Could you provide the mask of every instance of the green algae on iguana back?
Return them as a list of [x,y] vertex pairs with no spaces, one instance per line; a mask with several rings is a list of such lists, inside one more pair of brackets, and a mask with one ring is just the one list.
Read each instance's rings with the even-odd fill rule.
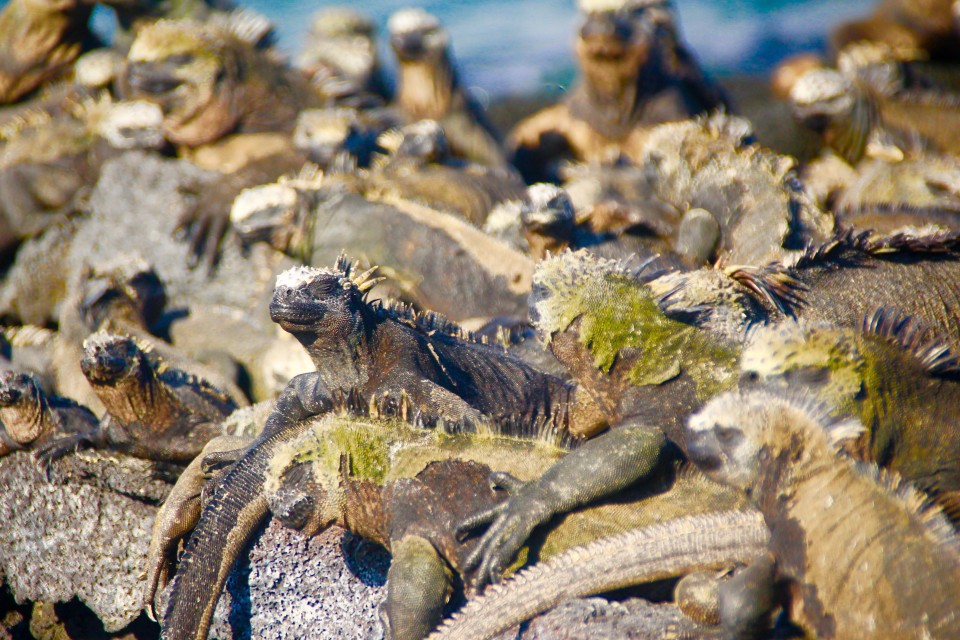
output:
[[658,385],[677,376],[684,370],[696,381],[697,395],[703,400],[732,385],[739,349],[726,345],[695,326],[669,318],[660,309],[653,293],[646,285],[652,277],[631,271],[626,264],[592,257],[584,250],[542,262],[534,277],[535,291],[531,300],[532,313],[541,333],[549,344],[552,334],[566,330],[575,320],[580,319],[579,341],[593,353],[595,367],[608,373],[618,358],[632,360],[627,378],[635,385]]
[[819,324],[784,323],[758,332],[744,349],[741,365],[744,374],[764,386],[806,388],[841,414],[857,415],[867,430],[850,448],[856,457],[892,470],[930,494],[954,523],[960,522],[960,447],[957,408],[960,403],[960,388],[956,376],[958,366],[956,357],[947,344],[915,320],[886,308],[868,315],[860,328],[842,328]]

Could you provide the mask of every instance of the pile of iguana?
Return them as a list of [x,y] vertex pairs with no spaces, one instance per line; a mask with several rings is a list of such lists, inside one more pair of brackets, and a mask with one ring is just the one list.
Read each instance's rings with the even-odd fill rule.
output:
[[[776,605],[783,604],[795,620],[816,637],[950,638],[960,631],[960,548],[955,533],[936,507],[930,507],[913,489],[882,473],[861,469],[835,454],[837,444],[861,433],[859,424],[829,417],[823,406],[762,392],[722,394],[691,417],[687,435],[689,456],[713,479],[748,492],[770,528],[769,555],[760,554],[745,572],[720,586],[719,603],[723,637],[751,637],[768,632],[765,622]],[[520,574],[467,606],[430,638],[483,640],[567,598],[592,594],[629,584],[631,575],[641,576],[649,541],[645,535],[632,532],[575,549]],[[778,601],[774,581],[778,577],[790,585],[783,602]],[[715,526],[706,515],[695,526]]]
[[[179,565],[163,619],[164,638],[205,638],[212,613],[229,570],[253,531],[269,514],[310,536],[335,523],[389,548],[394,558],[388,575],[386,609],[389,638],[400,640],[423,638],[438,622],[456,584],[472,582],[463,562],[475,541],[460,542],[455,525],[470,512],[497,504],[498,497],[487,481],[492,469],[504,487],[536,477],[563,453],[547,431],[542,439],[524,439],[498,434],[497,427],[473,433],[428,431],[405,423],[330,415],[296,424],[249,449],[238,462],[215,477],[197,522],[197,498],[202,481],[199,465],[184,474],[157,519],[152,547],[147,604],[150,608],[158,582],[179,534],[196,522]],[[677,556],[673,563],[650,563],[643,580],[677,576],[695,569],[746,560],[763,549],[767,533],[757,517],[742,511],[743,497],[739,492],[724,490],[695,473],[675,474],[671,465],[655,459],[635,462],[659,478],[653,485],[628,490],[619,499],[575,513],[530,543],[525,558],[541,560],[596,537],[677,519],[673,530],[651,529],[650,555],[654,557],[680,539]],[[623,428],[624,450],[645,450],[649,431]],[[696,533],[697,523],[732,523],[720,535]]]

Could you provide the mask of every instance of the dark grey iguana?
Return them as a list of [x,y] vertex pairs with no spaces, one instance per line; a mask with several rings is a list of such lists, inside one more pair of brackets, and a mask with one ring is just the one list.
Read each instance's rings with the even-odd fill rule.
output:
[[771,530],[770,549],[776,561],[777,573],[790,584],[787,606],[793,618],[809,633],[823,638],[954,638],[960,631],[960,548],[955,532],[938,508],[930,507],[917,491],[887,475],[865,472],[835,452],[838,442],[860,435],[859,424],[833,420],[823,408],[763,392],[727,394],[712,401],[689,422],[688,453],[701,469],[720,482],[749,491]]
[[839,328],[835,326],[786,322],[756,332],[746,346],[741,357],[742,384],[757,384],[775,388],[807,389],[840,414],[857,416],[865,428],[861,436],[843,447],[855,457],[894,471],[932,497],[954,523],[960,522],[960,428],[957,412],[960,396],[956,355],[951,348],[917,322],[886,308],[869,315],[859,328]]
[[[489,431],[444,433],[396,422],[330,415],[298,424],[248,450],[242,459],[214,479],[209,498],[181,559],[163,621],[164,638],[205,638],[209,621],[227,573],[255,527],[271,512],[287,525],[313,536],[334,523],[388,547],[393,555],[387,590],[388,637],[403,640],[421,638],[436,624],[460,574],[468,586],[471,576],[463,571],[463,558],[473,543],[462,544],[455,536],[455,524],[470,511],[494,504],[498,498],[487,481],[492,468],[505,485],[536,477],[563,453],[548,429],[539,440],[520,440]],[[741,493],[720,491],[696,474],[674,475],[672,466],[655,459],[634,458],[634,464],[647,470],[658,469],[659,483],[571,515],[531,543],[526,557],[542,559],[592,538],[693,514],[716,514],[721,521],[744,502]],[[656,566],[646,579],[677,575],[695,568],[747,559],[762,549],[767,535],[758,518],[744,515],[736,534],[725,540],[707,539],[702,548],[688,545],[684,557],[671,567]],[[626,427],[619,431],[625,457],[646,449],[645,440],[658,434]],[[170,540],[166,531],[190,521],[190,514],[179,520],[161,516],[154,539]],[[184,475],[174,490],[170,504],[181,504],[180,493],[196,495],[196,481]],[[670,544],[661,537],[651,545]]]
[[54,438],[70,434],[90,435],[97,429],[98,419],[90,410],[69,399],[50,396],[43,390],[38,379],[34,375],[3,370],[0,374],[0,456],[17,450],[41,448]]
[[188,464],[211,438],[221,434],[218,423],[237,407],[227,395],[206,382],[177,369],[168,369],[151,362],[132,338],[100,332],[85,340],[81,369],[107,411],[94,432],[70,435],[50,442],[41,449],[41,457],[49,462],[81,446],[91,446],[124,452],[134,456],[183,464]]
[[573,388],[559,378],[540,371],[506,353],[502,348],[473,341],[456,325],[433,313],[417,314],[405,306],[367,300],[366,292],[377,282],[371,279],[372,270],[357,274],[356,265],[341,257],[333,269],[298,267],[280,274],[270,307],[271,318],[303,345],[317,370],[294,378],[278,399],[278,411],[264,437],[269,437],[285,421],[296,421],[327,410],[334,393],[353,391],[365,402],[388,403],[398,414],[428,425],[448,423],[469,424],[486,420],[532,427],[542,421],[565,433],[569,422],[587,422],[595,409],[588,398],[584,403]]
[[380,202],[364,198],[330,180],[307,177],[244,191],[234,203],[232,214],[233,223],[239,234],[248,241],[267,241],[275,248],[310,265],[319,266],[333,263],[342,252],[362,257],[366,264],[379,266],[396,296],[415,303],[420,307],[437,311],[456,321],[479,317],[524,316],[534,263],[526,256],[457,217],[405,200],[387,198]]
[[395,108],[411,121],[426,119],[437,120],[444,128],[452,151],[455,155],[484,165],[501,166],[507,163],[495,132],[485,120],[479,107],[464,90],[460,83],[449,47],[449,36],[436,17],[417,7],[399,10],[391,16],[388,23],[390,43],[398,62],[398,79],[394,102]]

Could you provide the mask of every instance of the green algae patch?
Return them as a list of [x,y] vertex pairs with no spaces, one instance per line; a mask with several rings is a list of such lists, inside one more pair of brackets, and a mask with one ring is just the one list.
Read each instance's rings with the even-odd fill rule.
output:
[[700,396],[705,398],[730,386],[739,354],[698,328],[670,319],[660,310],[649,288],[639,279],[625,272],[621,264],[590,257],[580,251],[548,261],[535,275],[535,285],[539,287],[540,299],[535,302],[539,329],[548,337],[565,330],[579,318],[579,341],[592,353],[594,366],[607,373],[619,359],[627,362],[629,367],[627,375],[630,382],[637,385],[654,385],[666,382],[683,373],[693,376]]

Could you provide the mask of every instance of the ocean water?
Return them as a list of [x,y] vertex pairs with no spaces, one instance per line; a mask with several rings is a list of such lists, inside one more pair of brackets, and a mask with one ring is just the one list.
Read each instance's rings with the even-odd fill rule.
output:
[[[409,0],[368,0],[351,4],[371,15],[383,29],[390,14],[400,8],[417,5],[437,15],[451,32],[454,51],[465,81],[477,97],[562,91],[575,74],[572,59],[572,37],[578,22],[575,0],[465,0],[413,2]],[[828,32],[838,22],[868,13],[877,0],[675,0],[683,33],[705,67],[718,76],[766,73],[785,56],[798,52],[823,50]],[[299,48],[308,29],[311,15],[321,7],[338,3],[313,0],[234,0],[269,17],[275,23],[281,49],[292,56]],[[94,18],[95,28],[102,34],[110,34],[112,18],[108,11],[98,10]],[[382,44],[385,66],[389,69],[392,63],[390,54]]]
[[[372,0],[352,4],[370,14],[381,25],[381,33],[391,12],[415,4],[438,16],[451,33],[454,52],[466,83],[481,96],[561,90],[573,77],[572,38],[578,23],[575,0],[461,0],[412,3],[408,0]],[[675,0],[684,36],[707,68],[717,75],[756,74],[768,72],[782,57],[802,51],[822,50],[829,30],[838,22],[868,13],[876,0]],[[281,48],[290,53],[297,51],[308,27],[311,14],[326,4],[308,0],[237,0],[271,18],[276,23]],[[385,51],[384,60],[389,63],[390,55]]]

